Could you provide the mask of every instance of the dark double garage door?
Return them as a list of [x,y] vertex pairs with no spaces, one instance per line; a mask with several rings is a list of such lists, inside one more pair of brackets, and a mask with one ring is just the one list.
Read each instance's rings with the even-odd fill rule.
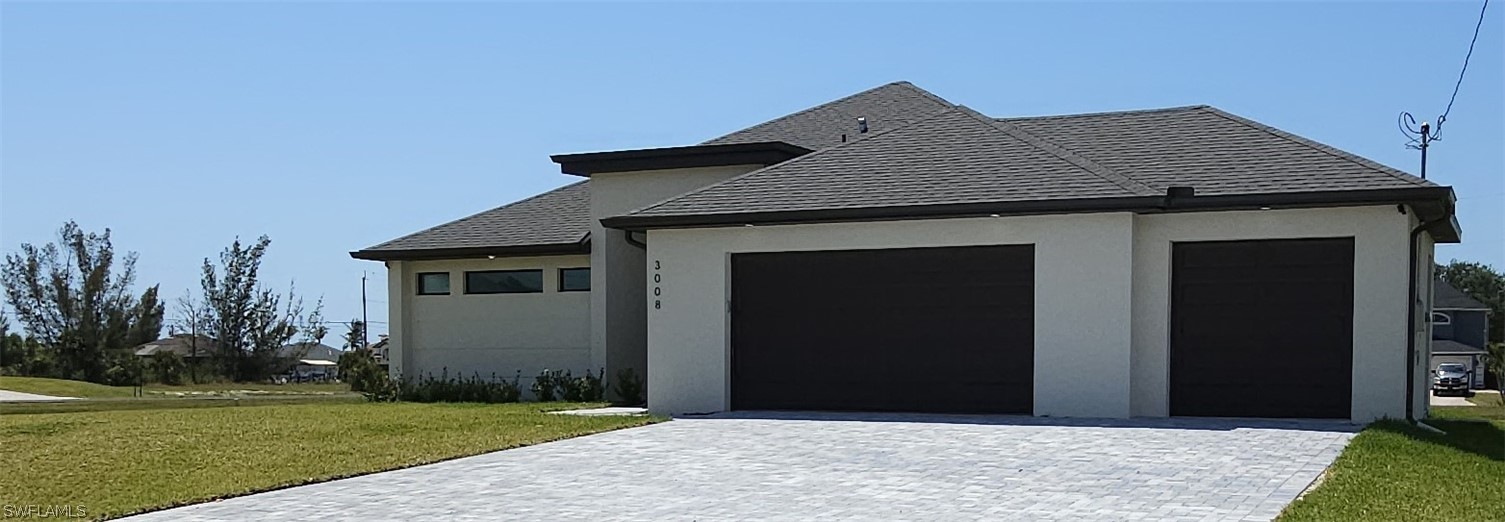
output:
[[[1034,368],[1034,247],[1004,246],[734,254],[731,259],[731,397],[733,409],[764,409],[1032,413]],[[1348,417],[1351,390],[1353,245],[1350,239],[1176,243],[1172,251],[1170,363],[1170,411],[1172,415],[1254,417]],[[1068,373],[1050,378],[1089,379],[1093,376]]]
[[737,409],[778,409],[1030,413],[1033,400],[1033,246],[1007,246],[736,254],[731,259],[732,301],[732,408]]

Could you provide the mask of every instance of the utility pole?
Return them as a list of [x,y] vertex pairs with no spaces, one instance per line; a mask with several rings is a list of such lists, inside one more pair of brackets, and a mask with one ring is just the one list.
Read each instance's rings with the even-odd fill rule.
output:
[[1424,121],[1420,126],[1420,146],[1419,144],[1421,158],[1420,177],[1425,180],[1427,177],[1427,151],[1432,137],[1430,133],[1430,124]]
[[361,349],[366,349],[372,345],[372,341],[367,333],[372,329],[372,323],[366,319],[366,271],[361,271]]

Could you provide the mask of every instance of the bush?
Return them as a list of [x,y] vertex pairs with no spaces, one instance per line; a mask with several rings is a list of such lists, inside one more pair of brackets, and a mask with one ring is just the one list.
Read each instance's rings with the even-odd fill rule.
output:
[[530,389],[533,393],[536,401],[543,402],[548,402],[557,400],[558,395],[555,394],[560,388],[566,378],[558,371],[553,371],[545,369],[536,377]]
[[643,382],[636,374],[632,368],[621,368],[616,374],[616,382],[613,389],[618,399],[618,404],[628,406],[637,406],[645,403]]
[[386,371],[375,359],[370,350],[356,349],[348,351],[341,355],[337,363],[337,367],[342,380],[349,384],[352,391],[359,392],[375,391],[384,392],[386,387],[392,385]]
[[186,364],[180,355],[170,352],[158,352],[152,356],[151,364],[154,378],[159,383],[170,385],[180,385],[183,381],[183,374],[186,369]]
[[132,354],[110,356],[106,362],[107,366],[103,376],[104,384],[112,386],[134,386],[141,383],[143,372],[143,366],[139,358]]
[[[458,402],[507,403],[519,401],[521,396],[520,379],[520,371],[511,382],[498,378],[493,374],[488,380],[476,374],[470,377],[458,378],[449,378],[446,368],[439,377],[428,375],[420,379],[397,381],[389,378],[383,383],[375,385],[375,389],[362,393],[371,401],[396,400],[415,402]],[[395,392],[391,387],[395,384]]]
[[605,396],[604,369],[598,374],[594,374],[588,369],[585,375],[577,379],[573,379],[570,389],[573,398],[566,396],[565,400],[576,402],[602,402]]

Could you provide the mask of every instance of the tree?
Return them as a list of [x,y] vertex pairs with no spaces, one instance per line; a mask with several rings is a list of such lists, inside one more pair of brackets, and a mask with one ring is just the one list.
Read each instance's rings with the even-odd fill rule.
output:
[[279,365],[278,350],[298,333],[303,304],[292,288],[283,296],[262,285],[257,277],[261,261],[270,243],[270,239],[262,235],[254,245],[244,246],[238,238],[221,253],[219,266],[212,264],[208,258],[204,258],[202,282],[203,298],[210,311],[208,328],[218,343],[214,358],[224,373],[238,381],[262,380],[274,373]]
[[36,340],[53,352],[59,377],[103,381],[107,367],[106,354],[134,346],[131,341],[148,336],[152,339],[159,333],[162,319],[162,306],[156,302],[157,286],[152,286],[139,299],[130,292],[135,279],[136,253],[126,253],[117,271],[109,228],[102,234],[86,232],[70,220],[58,230],[58,242],[39,247],[23,243],[19,253],[7,254],[0,270],[0,282],[17,319]]
[[344,343],[344,349],[349,350],[366,348],[364,344],[365,334],[365,323],[359,319],[353,319],[347,323],[347,332],[343,335]]
[[175,306],[177,314],[180,318],[178,326],[186,330],[190,337],[188,341],[190,354],[186,361],[192,382],[199,383],[198,369],[202,356],[209,355],[212,347],[206,344],[201,346],[200,341],[205,339],[210,332],[214,314],[213,309],[209,307],[207,300],[197,298],[190,292],[185,290],[184,294],[177,299]]

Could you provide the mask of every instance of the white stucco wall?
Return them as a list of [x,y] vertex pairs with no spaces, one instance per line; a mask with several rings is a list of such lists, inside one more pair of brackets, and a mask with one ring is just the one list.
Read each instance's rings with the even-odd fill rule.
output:
[[650,231],[647,276],[659,275],[660,296],[647,295],[649,408],[666,413],[722,411],[729,406],[729,258],[737,252],[787,251],[1014,244],[1036,245],[1035,406],[1036,415],[1093,417],[1162,416],[1168,415],[1169,291],[1171,242],[1352,236],[1355,242],[1355,306],[1352,417],[1357,421],[1403,416],[1408,218],[1391,206],[1349,208],[1148,215],[1098,214],[719,228]]
[[[408,261],[389,265],[392,276],[402,279],[389,293],[391,348],[401,352],[393,355],[393,371],[412,378],[428,373],[437,375],[447,368],[451,376],[477,374],[509,379],[521,370],[524,389],[542,369],[567,369],[578,375],[588,369],[597,370],[590,357],[590,313],[592,292],[558,292],[559,268],[590,267],[589,255],[484,259]],[[464,271],[541,269],[544,277],[544,292],[515,294],[464,294]],[[449,295],[416,295],[415,274],[431,272],[449,272],[451,291]]]
[[1400,214],[1394,206],[1144,215],[1136,218],[1134,241],[1135,278],[1134,313],[1134,416],[1168,416],[1170,243],[1179,242],[1256,239],[1353,237],[1355,250],[1352,419],[1363,422],[1381,417],[1404,418],[1407,280],[1409,216]]
[[679,194],[757,169],[762,165],[732,166],[657,170],[594,174],[591,179],[592,252],[590,265],[597,267],[592,274],[593,291],[591,308],[593,329],[590,344],[592,365],[607,368],[609,377],[614,377],[618,369],[631,368],[640,376],[645,375],[646,355],[646,320],[643,297],[645,292],[645,251],[627,242],[623,231],[606,229],[600,225],[600,219],[618,215],[659,202]]
[[[1035,380],[1034,409],[1037,415],[1107,417],[1126,417],[1130,411],[1130,334],[1132,214],[1093,214],[1089,215],[1044,216],[650,231],[649,236],[649,280],[659,274],[661,296],[648,295],[648,405],[655,411],[670,413],[721,411],[729,408],[729,315],[727,311],[730,254],[741,252],[796,251],[1010,244],[1035,244],[1036,270]],[[655,260],[662,268],[653,271]]]

